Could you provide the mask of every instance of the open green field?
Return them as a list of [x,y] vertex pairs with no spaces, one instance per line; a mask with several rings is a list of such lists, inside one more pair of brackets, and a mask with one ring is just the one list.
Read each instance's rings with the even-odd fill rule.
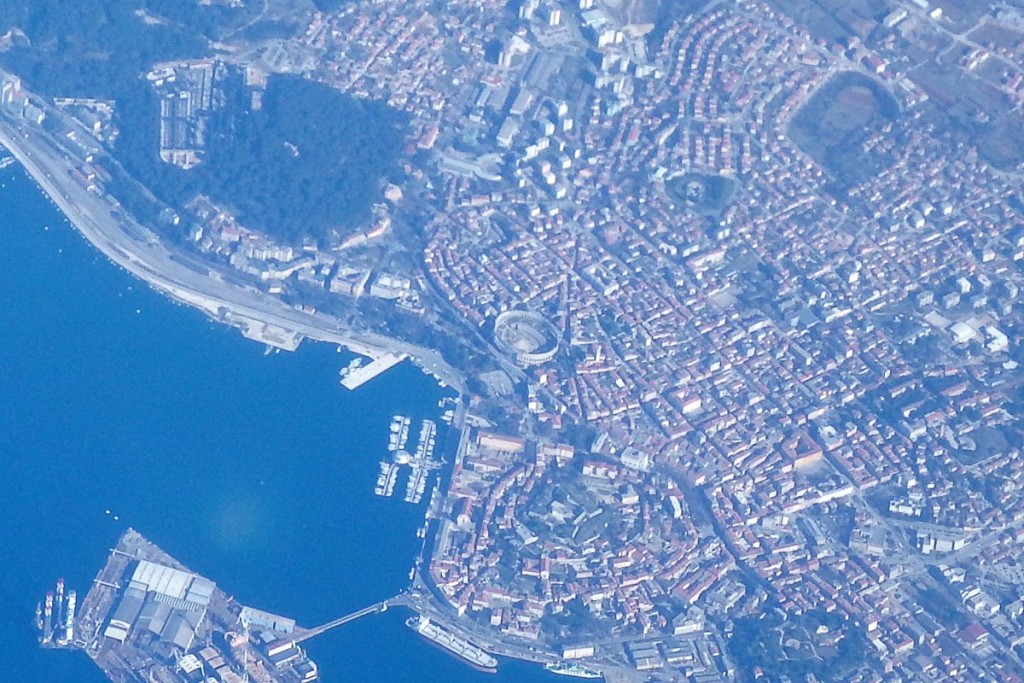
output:
[[898,102],[881,83],[856,72],[846,72],[837,76],[820,88],[797,114],[790,125],[789,135],[803,151],[820,163],[841,187],[849,187],[876,173],[884,167],[888,160],[862,151],[864,140],[900,114]]
[[930,98],[926,110],[928,119],[957,138],[976,147],[986,161],[1003,170],[1009,170],[1024,162],[1024,115],[1013,109],[1012,102],[992,81],[994,77],[986,71],[976,74],[968,73],[951,58],[940,62],[929,62],[910,73],[911,79],[926,91]]

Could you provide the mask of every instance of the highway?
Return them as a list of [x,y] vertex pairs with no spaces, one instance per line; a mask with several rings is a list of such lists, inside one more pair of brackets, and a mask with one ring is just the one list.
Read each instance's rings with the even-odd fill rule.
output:
[[[175,300],[197,308],[216,320],[238,327],[258,330],[263,324],[279,328],[277,337],[295,333],[310,339],[341,345],[355,352],[375,358],[388,352],[406,354],[419,366],[461,392],[464,388],[461,374],[445,362],[437,351],[369,332],[358,332],[347,328],[339,318],[322,313],[309,313],[295,308],[253,286],[236,284],[237,274],[218,270],[217,265],[164,242],[152,231],[130,217],[116,218],[103,196],[79,186],[68,173],[77,164],[69,152],[40,127],[0,111],[0,142],[15,157],[82,235],[113,262]],[[49,117],[64,121],[60,112],[48,107],[46,111]],[[117,162],[108,157],[98,161],[109,167],[115,167]]]

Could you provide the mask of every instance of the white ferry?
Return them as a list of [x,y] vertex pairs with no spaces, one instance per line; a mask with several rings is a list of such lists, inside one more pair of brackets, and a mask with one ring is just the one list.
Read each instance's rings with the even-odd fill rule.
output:
[[578,663],[572,663],[558,662],[545,665],[545,669],[550,672],[555,674],[579,678],[595,679],[602,678],[602,673],[584,666]]

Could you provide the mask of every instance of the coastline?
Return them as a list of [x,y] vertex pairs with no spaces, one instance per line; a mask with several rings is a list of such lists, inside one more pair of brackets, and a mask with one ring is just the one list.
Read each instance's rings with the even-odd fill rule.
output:
[[[103,194],[90,191],[74,183],[68,173],[75,164],[45,130],[0,111],[0,144],[16,159],[28,175],[85,240],[114,263],[174,301],[196,308],[213,320],[238,328],[246,337],[281,348],[294,349],[302,338],[341,345],[356,353],[376,358],[388,353],[403,353],[421,369],[464,395],[464,383],[461,374],[445,362],[437,351],[374,334],[346,330],[341,321],[333,316],[299,310],[258,289],[234,284],[213,264],[163,242],[156,234],[129,215],[122,218],[114,215]],[[412,609],[467,635],[483,636],[477,629],[464,629],[448,606],[433,596],[423,581],[429,561],[426,541],[417,560],[416,577],[424,590]],[[552,653],[531,650],[493,638],[479,638],[488,652],[540,665],[551,661]],[[466,408],[460,405],[452,425],[460,431]],[[63,121],[60,113],[47,106],[47,112]],[[113,165],[117,162],[105,156],[102,163]]]
[[[294,349],[302,338],[341,345],[358,354],[376,358],[388,353],[404,354],[423,370],[463,393],[464,383],[460,373],[446,363],[437,351],[370,332],[355,332],[346,329],[341,320],[323,313],[310,313],[295,308],[253,287],[243,287],[230,283],[216,265],[165,245],[157,235],[130,216],[123,219],[130,231],[120,226],[102,197],[75,184],[68,174],[71,164],[55,155],[44,143],[57,147],[43,130],[0,113],[0,142],[85,239],[114,263],[175,301],[196,308],[214,320],[238,328],[244,336],[279,348]],[[204,276],[189,266],[193,262],[209,272]],[[60,116],[47,106],[48,115]]]
[[[295,353],[263,354],[262,347],[166,298],[109,262],[65,223],[63,217],[27,174],[11,165],[3,175],[4,288],[8,310],[18,311],[17,323],[4,337],[6,408],[5,452],[10,456],[9,486],[20,493],[6,500],[4,545],[14,549],[1,588],[10,598],[0,610],[14,640],[9,670],[29,673],[27,680],[108,683],[101,669],[79,652],[41,649],[30,617],[37,602],[60,575],[81,601],[115,538],[127,525],[139,529],[190,568],[215,580],[246,604],[264,606],[308,624],[319,624],[403,590],[420,543],[423,510],[372,495],[371,484],[392,413],[437,419],[439,399],[453,394],[407,363],[353,393],[341,390],[334,375],[345,359],[331,345],[311,344]],[[479,674],[413,636],[403,624],[404,608],[374,619],[364,619],[310,641],[307,650],[323,671],[323,680],[414,680],[416,672],[436,667],[453,683],[484,683]],[[539,673],[514,666],[493,681],[545,680]]]

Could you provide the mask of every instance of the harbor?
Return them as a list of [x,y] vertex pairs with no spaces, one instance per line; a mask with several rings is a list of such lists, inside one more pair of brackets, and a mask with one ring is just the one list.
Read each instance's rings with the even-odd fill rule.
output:
[[208,579],[194,573],[135,531],[128,528],[111,551],[76,614],[76,593],[70,590],[65,599],[63,581],[57,582],[56,591],[48,593],[36,621],[41,646],[83,650],[108,677],[116,683],[147,680],[194,682],[213,679],[225,683],[240,683],[246,679],[263,683],[310,683],[319,680],[318,667],[297,644],[295,621],[240,605]]
[[[45,557],[45,566],[52,568],[38,575],[38,569],[29,565],[18,566],[19,581],[11,584],[11,594],[18,597],[7,602],[5,615],[10,623],[27,633],[28,647],[16,654],[12,670],[28,676],[30,680],[75,681],[78,683],[112,680],[93,658],[81,655],[88,644],[83,635],[83,623],[87,629],[90,613],[97,623],[98,641],[104,640],[105,620],[113,616],[119,592],[124,592],[132,576],[126,575],[130,563],[138,560],[131,545],[115,545],[123,528],[117,519],[130,520],[193,571],[199,571],[218,582],[218,589],[245,603],[245,595],[253,599],[253,604],[270,604],[259,586],[275,583],[275,565],[282,553],[293,553],[296,545],[280,545],[278,540],[264,542],[247,536],[255,551],[270,559],[250,568],[251,557],[246,559],[247,569],[240,571],[233,564],[232,549],[227,552],[217,539],[200,536],[219,508],[210,502],[223,487],[250,485],[249,478],[264,477],[266,470],[256,460],[260,455],[244,449],[247,466],[252,473],[246,477],[234,477],[231,470],[220,474],[225,478],[199,492],[188,487],[194,467],[202,467],[211,452],[203,447],[209,433],[195,439],[167,439],[164,437],[132,442],[130,447],[119,442],[102,442],[102,452],[88,446],[74,449],[62,463],[62,471],[83,472],[82,476],[51,475],[50,477],[29,476],[30,469],[15,474],[14,484],[22,491],[45,479],[47,484],[11,502],[9,509],[20,516],[5,537],[9,547],[47,539],[45,543],[52,551]],[[423,666],[447,665],[452,683],[480,680],[481,676],[441,649],[423,640],[404,626],[405,617],[411,612],[393,607],[410,607],[402,602],[389,601],[388,613],[372,612],[363,616],[379,615],[379,619],[363,619],[362,615],[326,633],[323,631],[300,641],[301,649],[308,647],[323,680],[375,680],[367,676],[347,677],[346,667],[353,666],[359,672],[379,665],[383,680],[414,680],[409,674],[421,671]],[[70,284],[71,291],[87,290],[93,298],[83,303],[83,310],[104,310],[105,316],[115,315],[95,302],[115,300],[134,316],[137,307],[142,307],[146,325],[159,329],[162,335],[166,332],[156,316],[166,309],[169,330],[184,328],[192,314],[177,306],[160,306],[148,289],[129,279],[120,270],[111,269],[114,275],[108,278],[125,296],[97,286],[98,281],[104,282],[105,267],[77,236],[52,227],[59,225],[59,216],[10,202],[11,209],[36,218],[30,225],[22,226],[19,222],[15,237],[28,253],[49,253],[55,261],[64,258],[68,272],[80,272],[90,287],[79,286],[79,279]],[[415,543],[411,537],[415,527],[402,528],[410,544],[393,546],[391,540],[371,546],[362,539],[358,546],[375,558],[371,569],[356,568],[357,563],[331,567],[329,571],[345,588],[326,600],[318,594],[326,588],[322,578],[326,572],[289,573],[289,583],[308,587],[308,594],[303,589],[281,589],[283,605],[280,611],[288,615],[293,608],[297,613],[312,615],[306,623],[329,622],[330,617],[363,606],[347,604],[346,590],[365,591],[367,573],[376,573],[379,577],[370,586],[392,586],[392,592],[401,587]],[[244,655],[241,664],[225,654],[231,655],[230,648],[205,649],[200,638],[182,658],[185,668],[176,669],[171,660],[140,657],[134,660],[127,656],[115,667],[106,668],[119,677],[116,680],[186,680],[204,669],[208,678],[214,678],[217,668],[227,664],[230,671],[243,676]],[[365,444],[347,431],[332,432],[332,438],[339,433],[354,453],[370,454],[384,447],[388,416],[395,411],[422,417],[430,417],[438,396],[429,397],[434,383],[421,381],[411,366],[396,367],[378,381],[402,385],[396,394],[405,392],[418,398],[406,401],[396,399],[378,410],[380,432],[366,434]],[[37,600],[42,608],[47,590],[54,593],[54,607],[56,607],[56,591],[52,580],[66,570],[64,612],[66,616],[70,589],[77,589],[74,639],[70,645],[59,644],[56,632],[44,648],[33,635],[43,635],[32,623]],[[249,346],[199,320],[196,333],[189,328],[188,338],[202,340],[193,346],[168,343],[179,351],[183,347],[187,356],[192,357],[191,349],[199,347],[231,372],[240,374],[242,368],[249,370],[252,359],[236,361]],[[330,347],[328,359],[323,349],[300,349],[298,356],[302,363],[283,353],[275,362],[298,364],[300,367],[292,371],[302,377],[293,389],[307,391],[305,378],[311,374],[311,367],[327,371],[322,373],[324,393],[302,394],[317,403],[337,393],[337,380],[332,376],[338,371],[337,357]],[[196,456],[174,458],[175,465],[160,471],[156,481],[140,478],[133,483],[133,489],[145,492],[135,500],[121,492],[123,477],[137,477],[132,466],[141,451],[153,455],[160,453],[159,446],[164,443]],[[368,466],[352,477],[352,470],[339,468],[337,475],[325,476],[324,487],[357,501],[360,492],[373,502],[369,487],[376,472],[376,457],[369,458]],[[332,565],[330,561],[338,552],[354,552],[350,546],[332,543],[331,534],[351,534],[351,529],[343,524],[349,517],[355,516],[350,508],[336,516],[329,510],[324,513],[325,525],[330,530],[317,540],[325,555],[316,555],[308,564]],[[54,476],[68,497],[92,501],[70,522],[59,519],[44,494],[52,488]],[[348,630],[355,634],[353,641],[361,642],[360,631],[365,629],[388,638],[387,663],[381,653],[349,650]],[[190,370],[190,364],[174,365],[175,357],[160,353],[161,348],[147,344],[146,361],[158,368],[174,368],[175,378],[194,374],[206,378],[208,375]],[[497,680],[536,681],[543,675],[539,668],[502,660]],[[125,645],[109,638],[110,642],[96,644],[108,652],[107,657],[116,658],[135,646],[139,624],[132,624]],[[136,393],[119,390],[110,395],[100,394],[105,402],[125,414],[133,401],[138,401]],[[308,466],[283,468],[292,476],[307,478],[324,466],[318,458],[301,458]],[[245,384],[230,396],[240,412],[257,412],[256,403],[245,403],[246,392],[252,393],[253,384]],[[98,609],[82,610],[94,578],[108,583],[109,591],[97,591],[88,603],[97,608],[97,597],[110,600]],[[166,515],[167,506],[156,506],[151,503],[170,488],[177,490],[173,515]],[[140,434],[162,434],[161,426],[145,415],[141,420]],[[215,626],[219,633],[234,632],[244,634],[240,610],[236,622]],[[254,648],[249,652],[250,661],[266,662],[264,665],[277,677],[277,669],[271,667],[268,659]],[[431,618],[452,628],[459,624],[457,617],[433,614]],[[69,310],[87,297],[77,293],[68,303],[62,298],[54,298]],[[416,523],[411,517],[421,517],[415,510],[403,507],[401,523]],[[28,284],[42,284],[42,275],[39,281],[22,275],[31,275],[34,271],[13,269]],[[215,410],[227,392],[218,386],[217,403],[201,403],[208,410]],[[18,178],[20,192],[34,196],[34,188],[28,186],[29,180]],[[100,576],[97,572],[109,559],[126,563],[120,566],[111,564],[111,569]],[[456,430],[441,429],[439,449]],[[340,410],[328,413],[334,422],[353,413]],[[140,558],[153,557],[156,562],[167,554],[150,556],[146,547],[139,547]],[[99,339],[106,325],[100,323],[88,327]],[[75,535],[75,544],[63,545],[70,525]],[[245,373],[246,378],[261,373],[266,363],[258,362],[253,373]],[[272,654],[277,659],[295,654],[290,648]],[[150,378],[138,362],[130,366],[133,371]],[[418,433],[418,419],[410,428],[410,442]],[[43,340],[59,336],[44,327]],[[395,526],[392,518],[371,528]],[[289,643],[292,634],[284,634],[278,647]],[[254,635],[264,627],[250,624],[250,633]],[[107,477],[108,471],[116,469],[126,474]],[[143,666],[132,674],[132,662],[137,661]],[[54,625],[60,620],[56,610],[50,614]],[[71,405],[81,405],[77,397],[67,397]],[[340,631],[342,648],[331,634]],[[225,456],[235,457],[235,451],[223,450]],[[293,632],[297,637],[303,630],[297,624]],[[26,365],[25,372],[35,372],[35,366]],[[29,259],[18,259],[18,265],[29,264]],[[43,520],[54,518],[52,529]],[[309,447],[300,439],[299,451]],[[214,572],[224,571],[230,575],[219,577]],[[162,522],[162,516],[173,517],[173,521]],[[416,449],[414,441],[407,446],[409,451]],[[41,229],[45,223],[51,226],[47,232]],[[270,588],[270,595],[279,593],[276,588]],[[97,395],[96,387],[90,389],[90,395]],[[440,509],[443,495],[436,497]],[[113,511],[104,515],[104,508],[113,508]],[[39,463],[47,462],[41,456],[36,458]],[[194,399],[203,402],[202,393]],[[91,518],[79,524],[78,518]],[[276,377],[276,388],[283,384]],[[119,553],[128,552],[132,557],[125,557]],[[243,449],[238,449],[238,458],[242,457]],[[65,649],[54,653],[55,646]],[[16,283],[8,283],[13,292]],[[334,454],[324,454],[328,461]],[[365,628],[363,622],[374,622]],[[44,316],[49,322],[54,316]],[[378,594],[368,600],[378,600]],[[57,349],[50,356],[58,356]]]

